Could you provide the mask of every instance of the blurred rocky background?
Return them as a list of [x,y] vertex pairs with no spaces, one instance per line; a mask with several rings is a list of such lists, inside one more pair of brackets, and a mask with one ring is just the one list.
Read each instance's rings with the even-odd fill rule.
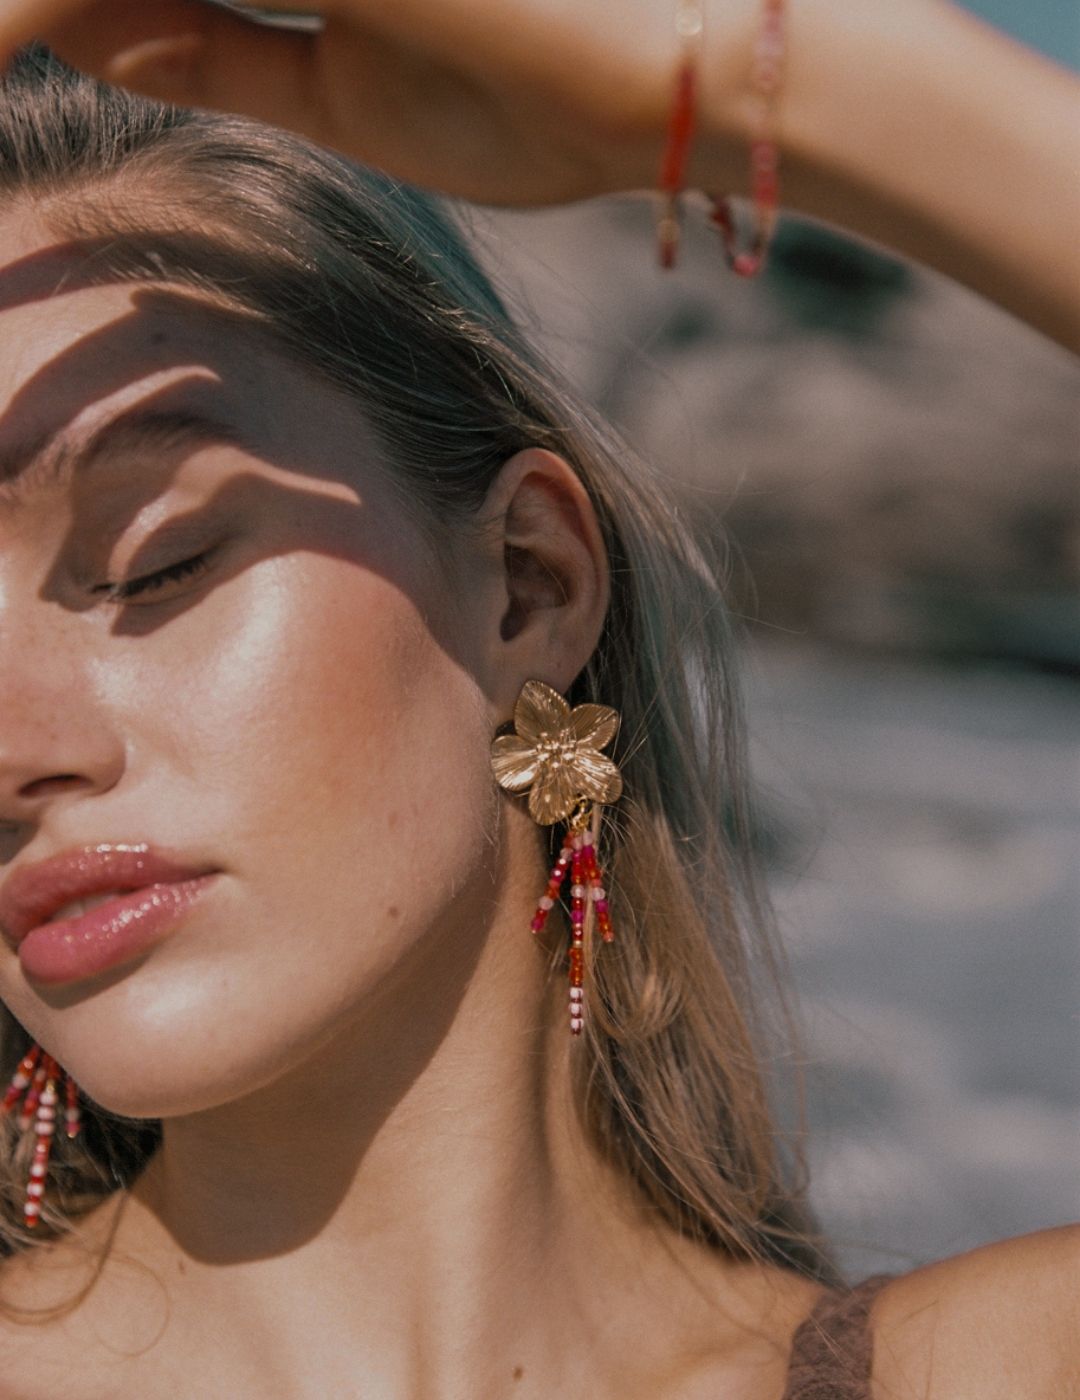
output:
[[[899,1268],[1080,1215],[1080,361],[1008,315],[943,278],[814,222],[786,218],[766,276],[750,283],[731,277],[701,214],[689,209],[679,269],[663,274],[652,263],[652,207],[641,197],[552,211],[469,215],[485,258],[536,341],[642,453],[678,483],[685,510],[732,542],[731,604],[747,621],[746,665],[764,850],[804,1009],[811,1070],[811,1159],[818,1208],[852,1273]],[[1075,66],[1080,44],[1066,5],[985,0],[986,15]]]

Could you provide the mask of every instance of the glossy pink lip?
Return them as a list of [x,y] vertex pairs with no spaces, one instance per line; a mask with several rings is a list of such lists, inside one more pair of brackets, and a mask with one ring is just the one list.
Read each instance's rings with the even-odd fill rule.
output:
[[157,883],[104,902],[84,914],[39,925],[22,938],[17,948],[24,973],[41,983],[60,984],[98,975],[126,962],[161,941],[215,879],[214,872],[181,882]]
[[107,843],[70,850],[11,873],[0,890],[0,925],[12,947],[17,948],[26,936],[68,902],[111,891],[128,892],[141,890],[153,885],[183,882],[211,873],[214,867],[194,864],[146,844]]

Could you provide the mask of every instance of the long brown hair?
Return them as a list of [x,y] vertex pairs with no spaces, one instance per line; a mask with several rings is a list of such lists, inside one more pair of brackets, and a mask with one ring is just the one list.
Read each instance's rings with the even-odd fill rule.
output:
[[[806,1214],[798,1152],[782,1145],[768,1100],[771,1069],[789,1054],[789,1029],[767,910],[755,877],[731,630],[722,592],[722,560],[709,558],[651,475],[522,339],[441,203],[300,139],[247,120],[165,107],[75,74],[38,46],[23,51],[0,84],[0,188],[7,210],[26,204],[60,237],[77,240],[86,252],[83,277],[192,287],[250,319],[254,331],[356,398],[433,538],[472,516],[504,460],[526,445],[549,447],[574,464],[597,509],[613,570],[612,602],[598,649],[569,697],[613,704],[623,715],[621,760],[627,794],[610,826],[610,880],[621,910],[621,941],[596,962],[584,1054],[575,1057],[579,1112],[593,1140],[673,1228],[738,1258],[778,1262],[814,1277],[832,1277],[831,1266]],[[59,1235],[102,1198],[131,1184],[160,1143],[160,1124],[124,1119],[88,1103],[84,1138],[56,1146],[41,1224],[31,1237],[18,1218],[27,1161],[9,1125],[0,1141],[0,1253]],[[29,1043],[25,1031],[4,1011],[0,1066],[9,1073]]]

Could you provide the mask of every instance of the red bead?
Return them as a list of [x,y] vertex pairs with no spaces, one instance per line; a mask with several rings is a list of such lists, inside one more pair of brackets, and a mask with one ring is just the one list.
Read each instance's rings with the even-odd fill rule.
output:
[[660,186],[663,191],[674,194],[682,188],[686,163],[694,129],[695,107],[695,71],[693,63],[688,59],[681,64],[676,81],[676,91],[669,121],[666,143],[661,166]]
[[760,171],[755,174],[753,182],[754,197],[760,203],[775,205],[778,197],[779,185],[778,178],[775,171]]

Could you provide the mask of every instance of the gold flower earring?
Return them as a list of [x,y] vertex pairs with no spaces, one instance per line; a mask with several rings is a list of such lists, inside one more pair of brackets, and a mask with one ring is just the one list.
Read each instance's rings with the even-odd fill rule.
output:
[[499,786],[515,794],[529,793],[528,809],[535,822],[547,826],[565,820],[569,821],[563,844],[531,923],[534,934],[541,934],[569,872],[571,942],[569,951],[570,1033],[578,1036],[584,1027],[584,941],[596,924],[604,943],[614,940],[604,879],[596,853],[602,805],[616,803],[623,791],[622,778],[616,765],[600,751],[613,741],[619,726],[619,714],[609,707],[587,703],[573,708],[553,689],[541,681],[528,681],[522,688],[514,710],[514,734],[499,735],[493,740],[491,762]]

